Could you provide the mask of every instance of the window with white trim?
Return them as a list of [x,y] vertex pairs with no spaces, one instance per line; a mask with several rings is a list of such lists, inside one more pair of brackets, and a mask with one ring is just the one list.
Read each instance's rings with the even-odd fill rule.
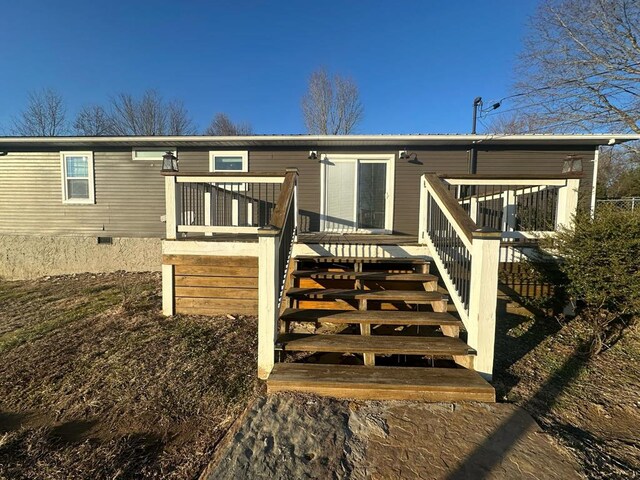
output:
[[177,148],[155,148],[153,149],[132,149],[132,160],[137,161],[162,161],[163,156],[168,152],[170,152],[175,156],[177,156]]
[[64,204],[95,204],[93,161],[93,152],[61,152],[62,193],[62,199]]
[[210,151],[210,172],[248,172],[248,151]]

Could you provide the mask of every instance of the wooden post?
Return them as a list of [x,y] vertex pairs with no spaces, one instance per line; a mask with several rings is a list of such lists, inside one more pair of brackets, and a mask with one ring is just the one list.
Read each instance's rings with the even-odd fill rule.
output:
[[[212,215],[211,192],[205,190],[204,195],[204,226],[212,226]],[[214,232],[205,232],[205,236],[212,236]]]
[[499,257],[501,232],[485,229],[480,229],[473,233],[471,275],[468,324],[465,325],[468,333],[467,341],[468,345],[476,350],[475,368],[485,379],[490,380],[492,376],[494,353]]
[[420,179],[420,187],[419,210],[419,219],[418,242],[420,244],[426,244],[427,226],[427,205],[428,197],[427,182],[424,174]]
[[558,199],[556,217],[556,230],[563,226],[563,227],[573,229],[574,217],[577,211],[578,201],[578,193],[580,180],[576,178],[577,179],[567,179],[566,186],[559,188],[558,193]]
[[176,188],[176,177],[172,175],[167,175],[165,178],[165,193],[166,215],[166,239],[177,239],[177,230],[179,210],[177,203]]
[[278,236],[265,228],[259,235],[258,254],[259,263],[258,280],[259,309],[258,314],[258,375],[260,379],[266,380],[274,366],[275,360],[274,356],[276,336],[278,331],[277,327],[278,314],[276,307],[279,291],[279,282],[276,278],[279,252],[277,246]]
[[174,278],[174,274],[175,270],[173,265],[166,265],[162,264],[162,307],[163,315],[167,316],[171,316],[175,314],[175,301]]
[[507,190],[503,192],[503,211],[502,230],[503,232],[514,231],[516,226],[516,198],[514,190]]
[[470,212],[469,214],[472,220],[476,223],[478,223],[478,199],[476,196],[472,196],[469,200],[470,204]]
[[295,173],[294,179],[293,204],[294,226],[295,233],[295,237],[294,241],[297,240],[297,236],[299,232],[298,224],[299,220],[298,199],[298,182],[299,170],[296,168],[286,168],[285,175],[288,173]]

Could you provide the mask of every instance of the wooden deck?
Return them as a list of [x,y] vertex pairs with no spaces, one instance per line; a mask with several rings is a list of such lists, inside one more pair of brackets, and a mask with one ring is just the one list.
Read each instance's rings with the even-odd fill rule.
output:
[[323,232],[307,232],[298,234],[298,243],[313,244],[337,244],[360,245],[391,245],[414,246],[419,245],[417,236],[401,234],[355,234],[347,233],[343,234]]
[[[322,232],[305,232],[298,235],[298,243],[309,244],[336,244],[359,245],[380,245],[419,246],[417,236],[398,234],[341,234]],[[254,233],[217,233],[210,236],[191,234],[189,236],[177,238],[178,241],[230,242],[258,242],[258,235]]]

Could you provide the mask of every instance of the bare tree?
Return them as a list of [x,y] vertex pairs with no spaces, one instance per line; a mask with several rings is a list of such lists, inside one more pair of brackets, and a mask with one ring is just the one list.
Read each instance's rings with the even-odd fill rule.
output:
[[362,119],[363,115],[363,107],[360,101],[358,87],[352,79],[335,75],[332,79],[324,68],[312,73],[309,79],[307,92],[302,99],[302,108],[306,127],[308,132],[314,134],[321,134],[344,135],[352,133]]
[[569,125],[573,131],[596,131],[600,129],[619,129],[640,133],[640,2],[636,0],[544,0],[533,18],[518,71],[521,81],[515,86],[518,93],[514,95],[521,108],[545,115],[549,122],[558,125]]
[[47,88],[37,91],[33,91],[28,94],[28,104],[26,109],[17,117],[13,119],[13,126],[12,133],[16,135],[25,136],[54,136],[63,134],[67,132],[66,109],[63,98],[59,93],[52,89]]
[[226,113],[217,113],[212,120],[210,124],[205,131],[205,135],[220,136],[234,136],[249,135],[253,134],[253,130],[250,124],[245,122],[239,123],[234,123]]
[[116,135],[142,135],[146,136],[165,135],[183,135],[195,133],[195,128],[183,103],[179,101],[165,102],[158,92],[154,90],[148,90],[138,99],[128,93],[121,93],[111,99],[110,105],[111,109],[110,114],[112,131]]
[[196,129],[188,112],[182,101],[171,101],[167,107],[167,135],[193,135],[196,133]]
[[113,134],[113,128],[111,119],[107,111],[100,105],[87,105],[82,107],[76,116],[73,126],[77,135],[86,136],[107,136]]
[[502,115],[498,114],[491,115],[486,122],[480,118],[481,123],[485,127],[486,133],[495,134],[505,134],[509,135],[514,134],[543,133],[548,133],[553,129],[545,117],[534,113],[514,113]]

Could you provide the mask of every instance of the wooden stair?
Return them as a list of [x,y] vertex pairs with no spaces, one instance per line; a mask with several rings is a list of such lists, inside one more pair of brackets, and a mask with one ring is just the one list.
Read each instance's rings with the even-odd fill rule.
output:
[[393,336],[377,335],[367,336],[346,334],[342,335],[328,334],[284,334],[277,337],[277,347],[285,351],[330,352],[339,352],[344,353],[357,352],[377,354],[393,354],[431,356],[452,356],[475,355],[475,351],[459,338],[443,337],[403,336],[399,335]]
[[286,321],[346,324],[356,324],[367,323],[379,325],[403,325],[426,326],[438,326],[445,325],[462,327],[462,322],[450,314],[445,312],[417,311],[348,310],[297,309],[288,307],[281,316],[281,320]]
[[459,402],[464,401],[495,402],[495,389],[475,372],[467,369],[407,367],[386,367],[382,366],[370,367],[355,365],[331,365],[296,363],[277,363],[274,368],[267,382],[268,393],[284,391],[295,391],[344,398],[367,400],[415,400],[433,402]]
[[[296,265],[290,275],[285,297],[287,305],[280,314],[280,333],[276,342],[276,349],[285,363],[277,363],[267,382],[269,392],[289,390],[351,398],[390,399],[417,399],[431,401],[495,401],[495,391],[473,368],[474,350],[458,337],[464,329],[461,321],[448,311],[448,296],[437,289],[438,277],[429,273],[429,263],[423,258],[321,257],[305,256],[294,259]],[[298,363],[286,363],[287,357],[294,355]],[[357,362],[365,365],[343,365],[340,361]],[[308,359],[318,363],[300,363],[305,354]],[[394,366],[376,365],[376,355],[380,362]],[[317,330],[309,334],[309,328]]]

